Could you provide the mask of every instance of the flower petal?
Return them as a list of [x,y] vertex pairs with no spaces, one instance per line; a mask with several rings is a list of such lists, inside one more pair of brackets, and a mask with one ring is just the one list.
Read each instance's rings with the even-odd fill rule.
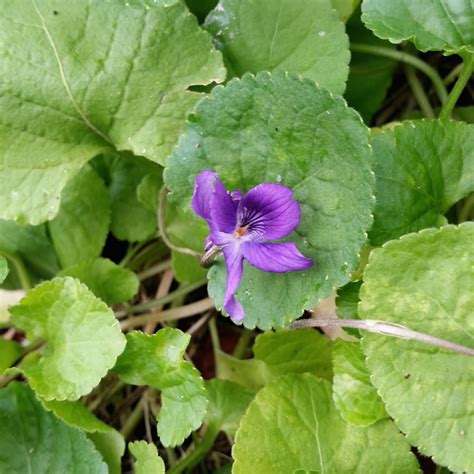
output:
[[247,241],[241,245],[244,258],[253,266],[264,271],[281,273],[285,272],[310,269],[313,264],[313,260],[309,258],[304,257],[293,242],[283,243],[264,243]]
[[224,303],[223,307],[234,321],[241,321],[244,317],[244,311],[240,303],[235,298],[235,293],[242,279],[243,271],[243,258],[240,247],[239,245],[226,245],[223,250],[227,272],[226,290],[224,298]]
[[299,225],[300,219],[300,206],[298,202],[292,199],[293,191],[285,186],[273,183],[263,183],[251,189],[242,200],[239,209],[239,213],[238,220],[241,227],[248,226],[248,232],[260,239],[273,240],[284,238],[289,234]]
[[222,232],[231,233],[235,230],[236,224],[237,203],[231,197],[215,172],[208,170],[203,170],[196,176],[194,194],[192,200],[192,208],[195,213],[207,221],[211,230],[217,230]]

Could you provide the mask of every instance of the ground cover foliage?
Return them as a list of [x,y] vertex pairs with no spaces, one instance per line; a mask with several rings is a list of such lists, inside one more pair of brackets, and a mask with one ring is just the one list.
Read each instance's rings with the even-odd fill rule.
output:
[[[246,474],[474,472],[474,135],[474,5],[466,0],[119,0],[3,0],[0,13],[0,473],[227,473]],[[242,280],[234,296],[246,313],[242,322],[233,322],[224,309],[228,269],[221,255],[206,269],[198,263],[206,248],[207,224],[191,210],[196,176],[204,170],[213,170],[228,190],[246,192],[264,182],[289,187],[301,209],[297,228],[287,237],[314,265],[306,270],[283,273],[265,272],[244,261]]]

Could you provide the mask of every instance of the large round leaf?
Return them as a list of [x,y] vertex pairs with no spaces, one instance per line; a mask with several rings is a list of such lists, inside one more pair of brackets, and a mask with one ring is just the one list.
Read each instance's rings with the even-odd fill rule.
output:
[[69,0],[7,0],[2,2],[0,14],[0,77],[0,108],[3,112],[0,127],[0,217],[37,224],[53,218],[58,211],[60,191],[88,160],[108,149],[128,150],[162,164],[181,133],[187,115],[202,95],[187,89],[191,86],[220,81],[226,76],[220,53],[213,48],[209,36],[199,28],[196,20],[182,2],[123,1]]
[[359,427],[345,422],[341,417],[332,400],[330,383],[310,374],[280,376],[259,392],[242,419],[232,454],[235,461],[233,474],[259,473],[264,474],[305,472],[326,473],[352,472],[357,473],[401,473],[406,474],[418,472],[416,459],[412,454],[408,445],[391,421],[380,421],[369,427]]
[[[284,274],[266,273],[245,265],[243,281],[236,295],[247,313],[243,324],[250,328],[257,326],[263,329],[283,326],[301,315],[304,309],[311,308],[320,300],[348,281],[350,272],[357,268],[359,251],[366,238],[366,230],[371,222],[373,175],[370,169],[370,153],[366,128],[356,112],[348,108],[343,100],[318,87],[312,82],[281,73],[262,73],[255,77],[249,74],[222,87],[215,88],[211,96],[200,103],[195,114],[191,116],[186,132],[170,159],[165,179],[172,192],[170,199],[189,210],[196,174],[203,169],[214,169],[230,190],[241,189],[245,191],[262,182],[280,182],[296,191],[294,197],[301,203],[302,217],[299,227],[288,239],[296,242],[303,254],[315,260],[312,270]],[[226,278],[224,263],[220,261],[209,272],[210,283],[209,290],[220,308],[222,304]]]
[[26,332],[30,339],[39,338],[45,340],[45,347],[41,356],[37,353],[32,353],[22,361],[21,369],[28,378],[31,385],[41,397],[47,400],[74,400],[90,392],[113,365],[125,346],[125,339],[111,309],[93,295],[85,285],[70,277],[65,277],[46,282],[29,291],[19,304],[10,308],[12,323]]
[[[382,249],[374,250],[365,274],[359,311],[361,318],[382,319],[474,348],[474,273],[472,264],[474,260],[474,224],[470,223],[457,227],[450,226],[438,230],[430,229],[389,242]],[[387,411],[407,437],[424,454],[430,456],[438,463],[456,472],[474,471],[474,399],[472,389],[474,382],[474,358],[412,341],[391,338],[374,334],[364,334],[363,348],[367,358],[367,365],[372,375],[371,379],[385,403]]]
[[206,20],[206,26],[216,39],[216,45],[222,50],[228,69],[237,76],[250,72],[282,70],[300,74],[315,81],[322,86],[335,93],[343,93],[348,73],[348,65],[350,57],[348,39],[344,30],[344,26],[330,0],[267,0],[263,1],[245,0],[221,0]]
[[369,29],[373,30],[376,35],[384,39],[388,39],[392,42],[399,43],[404,40],[412,40],[420,51],[439,50],[449,53],[455,53],[465,51],[474,52],[474,5],[471,0],[364,0],[362,5],[363,19]]
[[451,206],[474,190],[474,126],[461,122],[433,120],[414,120],[376,134],[372,141],[376,179],[376,204],[374,212],[374,224],[370,233],[370,241],[378,246],[388,240],[429,227],[439,226],[446,222],[443,215]]

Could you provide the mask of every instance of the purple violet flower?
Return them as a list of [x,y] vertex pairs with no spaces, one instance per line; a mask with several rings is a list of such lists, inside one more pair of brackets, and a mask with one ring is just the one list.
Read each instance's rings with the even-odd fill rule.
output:
[[241,305],[234,297],[243,275],[243,259],[247,260],[249,264],[263,271],[281,273],[309,269],[313,264],[313,260],[302,255],[293,242],[273,243],[268,241],[284,238],[297,228],[300,222],[300,207],[298,202],[292,199],[293,191],[283,185],[272,183],[263,183],[253,188],[243,197],[240,190],[229,193],[214,171],[204,170],[196,176],[192,207],[195,213],[207,221],[210,231],[206,247],[206,255],[223,251],[227,272],[227,282],[223,307],[234,321],[241,321],[245,316]]

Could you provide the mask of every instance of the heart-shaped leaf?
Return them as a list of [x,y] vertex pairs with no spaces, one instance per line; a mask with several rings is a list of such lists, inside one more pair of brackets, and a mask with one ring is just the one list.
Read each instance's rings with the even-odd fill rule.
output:
[[[474,348],[474,292],[474,274],[472,265],[474,260],[474,223],[467,223],[457,227],[425,230],[388,243],[373,252],[365,274],[360,296],[359,314],[363,318],[380,319],[407,326],[412,329]],[[372,381],[385,403],[387,411],[412,444],[418,447],[419,451],[455,472],[474,471],[474,460],[472,449],[474,442],[474,399],[471,394],[474,381],[474,360],[465,355],[447,351],[421,343],[365,333],[362,344]]]
[[223,52],[228,70],[235,75],[240,76],[247,72],[272,71],[280,70],[300,74],[313,80],[320,85],[335,93],[343,93],[348,73],[348,64],[350,57],[347,37],[344,31],[344,26],[330,0],[267,0],[263,1],[243,0],[220,0],[215,9],[208,15],[205,25],[215,38],[215,43]]
[[92,0],[73,2],[66,0],[35,0],[28,2],[14,0],[4,4],[0,16],[0,74],[2,81],[0,92],[0,106],[2,113],[0,132],[0,217],[36,224],[52,219],[58,211],[60,194],[66,184],[88,160],[107,150],[128,150],[162,164],[182,130],[186,117],[202,95],[187,89],[191,86],[221,81],[225,74],[220,53],[213,48],[208,34],[199,28],[196,20],[182,2],[99,2]]
[[[282,73],[262,73],[255,77],[249,74],[222,87],[215,88],[210,97],[201,102],[192,116],[185,133],[170,159],[164,176],[171,193],[170,200],[189,210],[196,174],[203,169],[214,169],[230,191],[240,189],[245,192],[261,182],[280,182],[294,190],[294,198],[301,203],[302,218],[299,227],[288,239],[295,242],[304,255],[314,259],[314,267],[308,271],[279,274],[263,272],[245,264],[243,280],[237,293],[237,299],[243,306],[246,314],[244,324],[248,328],[258,327],[262,329],[285,326],[334,290],[348,281],[350,272],[357,268],[360,249],[366,238],[366,231],[371,222],[373,175],[370,169],[370,150],[368,146],[367,131],[360,118],[341,98],[335,97],[308,80],[304,80]],[[224,263],[220,261],[209,272],[209,290],[218,307],[222,306],[226,277]]]
[[280,376],[262,389],[250,405],[241,423],[232,452],[234,461],[233,474],[247,474],[251,472],[262,474],[305,472],[331,473],[348,472],[391,472],[418,473],[417,462],[408,445],[391,421],[380,421],[369,427],[360,427],[346,423],[341,417],[332,400],[330,383],[310,374]]
[[19,304],[10,308],[12,323],[27,333],[30,339],[38,338],[44,339],[46,343],[42,356],[33,353],[22,361],[21,369],[28,378],[31,385],[41,397],[47,400],[74,400],[90,392],[113,365],[125,346],[125,339],[112,311],[100,300],[93,295],[85,285],[70,277],[54,279],[41,284],[29,291]]

